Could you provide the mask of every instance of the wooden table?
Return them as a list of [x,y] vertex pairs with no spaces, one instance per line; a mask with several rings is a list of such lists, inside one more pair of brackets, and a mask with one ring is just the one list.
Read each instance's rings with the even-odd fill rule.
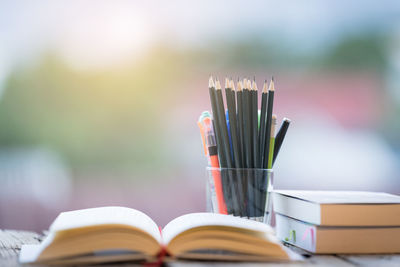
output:
[[[280,264],[274,263],[216,263],[194,262],[186,262],[180,261],[168,263],[167,266],[182,267],[215,266],[225,267],[233,265],[239,267],[243,266],[247,267],[268,266],[276,266],[276,265],[293,267],[304,266],[375,266],[393,266],[400,267],[400,254],[392,255],[319,255],[313,256],[295,248],[291,248],[297,252],[306,256],[305,262],[293,263],[284,263]],[[9,266],[13,267],[17,266],[21,266],[17,260],[20,249],[23,244],[37,244],[42,240],[43,235],[34,232],[11,230],[0,230],[0,266],[3,267]],[[138,265],[127,263],[122,264],[106,265],[98,265],[103,267],[116,266],[136,266]]]

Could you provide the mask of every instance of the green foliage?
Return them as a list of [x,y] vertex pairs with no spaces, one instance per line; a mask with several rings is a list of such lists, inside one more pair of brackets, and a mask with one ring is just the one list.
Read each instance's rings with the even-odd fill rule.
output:
[[139,62],[102,71],[76,71],[69,68],[53,54],[44,55],[39,63],[28,68],[16,69],[8,79],[3,96],[0,100],[0,146],[21,146],[44,145],[59,151],[75,168],[87,168],[91,166],[104,166],[109,169],[133,168],[136,170],[167,166],[170,159],[163,156],[161,147],[165,146],[165,140],[159,134],[164,123],[162,113],[169,108],[169,101],[181,93],[182,87],[174,84],[184,81],[186,77],[194,78],[214,72],[237,70],[244,71],[269,68],[289,70],[295,68],[324,68],[328,69],[341,68],[366,69],[384,71],[386,66],[385,53],[386,39],[375,35],[345,38],[324,55],[316,59],[313,54],[300,56],[283,45],[255,37],[232,41],[221,41],[210,44],[204,48],[184,51],[179,51],[163,46],[157,47]]
[[180,69],[179,64],[172,64],[177,57],[166,51],[154,51],[152,58],[147,58],[145,62],[134,66],[126,66],[118,70],[91,72],[77,72],[70,69],[52,55],[45,56],[38,65],[14,72],[7,82],[0,104],[0,146],[21,146],[44,145],[59,151],[76,167],[100,166],[105,165],[109,168],[150,168],[152,163],[161,162],[157,147],[161,141],[158,137],[159,113],[164,104],[163,99],[167,93],[161,89],[176,79]]
[[343,67],[351,69],[364,70],[370,70],[377,71],[381,73],[385,70],[387,62],[386,59],[385,51],[387,44],[387,40],[384,36],[378,35],[365,35],[363,36],[355,36],[341,40],[327,55],[322,61],[327,68],[341,68]]

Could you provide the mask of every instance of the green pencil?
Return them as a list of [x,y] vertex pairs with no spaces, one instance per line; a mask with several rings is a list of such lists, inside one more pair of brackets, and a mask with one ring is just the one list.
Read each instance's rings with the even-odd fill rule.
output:
[[270,141],[269,159],[268,160],[268,169],[272,169],[273,159],[274,150],[275,140],[275,130],[277,123],[277,116],[275,115],[273,115],[272,118],[271,126]]
[[260,168],[263,168],[263,162],[265,155],[265,149],[266,129],[266,115],[267,111],[268,93],[268,84],[266,80],[264,82],[262,94],[261,105],[260,116],[261,116],[260,120],[259,135],[260,158]]
[[[277,118],[274,114],[271,119],[271,123],[270,140],[270,144],[269,148],[270,150],[268,162],[268,169],[272,169],[273,156],[275,140],[275,130],[277,122]],[[263,216],[265,212],[266,199],[271,197],[268,194],[268,186],[270,177],[269,177],[267,173],[267,176],[262,177],[262,188],[261,193],[262,191],[262,196],[260,202],[261,207],[264,209],[263,212]]]
[[264,148],[265,146],[264,153],[263,168],[268,168],[269,153],[270,147],[270,138],[271,124],[273,108],[274,94],[275,89],[274,86],[274,80],[272,77],[272,79],[269,86],[268,95],[267,115],[266,116],[266,134],[265,143]]

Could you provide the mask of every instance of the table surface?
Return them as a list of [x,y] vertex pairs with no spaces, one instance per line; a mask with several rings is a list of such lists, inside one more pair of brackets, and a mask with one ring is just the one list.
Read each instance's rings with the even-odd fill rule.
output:
[[[208,262],[178,261],[165,264],[168,266],[182,267],[211,266],[244,266],[248,267],[269,266],[276,266],[276,265],[293,267],[304,266],[375,266],[400,266],[400,254],[382,255],[311,255],[299,249],[292,247],[293,250],[305,256],[304,262],[286,263],[224,263]],[[13,230],[0,230],[0,266],[9,266],[13,267],[17,266],[21,266],[17,260],[21,246],[24,244],[38,244],[42,239],[44,235],[33,232]],[[98,265],[103,267],[118,266],[139,266],[131,263],[124,263],[122,264]],[[26,266],[38,266],[36,265],[23,265]]]

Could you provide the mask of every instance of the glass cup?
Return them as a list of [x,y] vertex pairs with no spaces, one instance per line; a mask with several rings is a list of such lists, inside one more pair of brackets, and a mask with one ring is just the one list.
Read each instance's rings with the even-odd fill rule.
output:
[[229,214],[271,224],[271,196],[273,188],[273,169],[219,168],[207,167],[207,209],[211,212],[225,214]]

